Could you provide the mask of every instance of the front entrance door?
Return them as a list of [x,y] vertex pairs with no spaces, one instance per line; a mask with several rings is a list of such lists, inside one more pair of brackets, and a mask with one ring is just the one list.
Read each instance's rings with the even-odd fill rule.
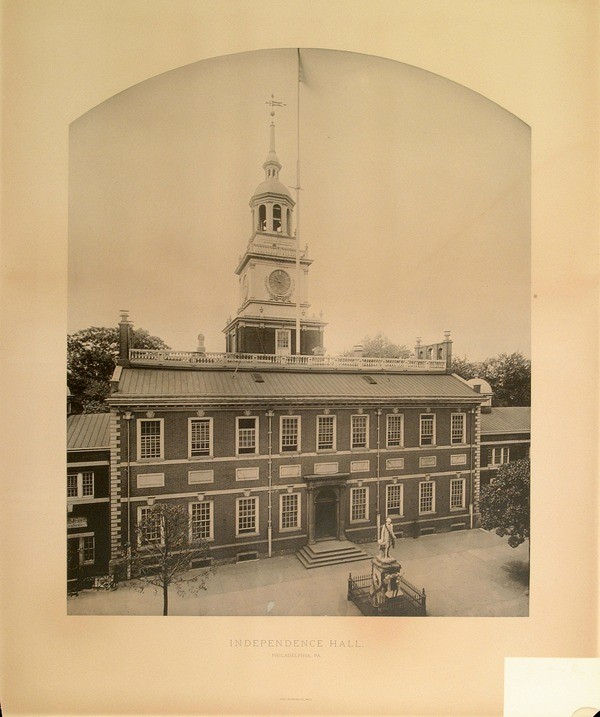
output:
[[338,521],[337,510],[337,497],[334,490],[327,488],[323,488],[318,493],[315,499],[315,539],[320,539],[337,538],[337,525]]

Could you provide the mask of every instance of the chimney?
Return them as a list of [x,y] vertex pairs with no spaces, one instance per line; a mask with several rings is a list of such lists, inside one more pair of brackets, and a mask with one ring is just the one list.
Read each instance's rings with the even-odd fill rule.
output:
[[414,354],[417,359],[422,357],[420,353],[420,351],[422,347],[422,341],[421,337],[417,337],[415,346],[414,350]]
[[127,310],[121,310],[120,314],[119,333],[119,357],[117,363],[120,366],[129,366],[129,352],[132,347],[132,338],[131,334],[132,330],[132,325],[129,319]]
[[444,331],[444,338],[443,345],[444,343],[446,362],[446,368],[448,372],[451,372],[452,360],[452,341],[450,337],[451,335],[450,331]]
[[205,338],[203,333],[199,333],[201,334],[198,334],[198,343],[197,352],[201,354],[205,354],[206,352],[204,341]]
[[362,344],[358,344],[353,347],[353,356],[362,358],[363,354],[364,348]]

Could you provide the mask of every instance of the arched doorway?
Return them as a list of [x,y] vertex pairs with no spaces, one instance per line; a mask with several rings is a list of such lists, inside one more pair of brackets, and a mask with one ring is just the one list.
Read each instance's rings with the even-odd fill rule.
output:
[[315,539],[319,540],[337,538],[337,527],[338,523],[337,506],[337,496],[335,491],[330,488],[323,488],[317,494],[315,498]]

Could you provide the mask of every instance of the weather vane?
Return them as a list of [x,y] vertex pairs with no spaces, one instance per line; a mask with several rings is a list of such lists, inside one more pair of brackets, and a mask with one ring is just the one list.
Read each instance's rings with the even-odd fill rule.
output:
[[269,105],[271,108],[270,114],[272,118],[273,117],[275,116],[275,107],[279,107],[286,106],[286,103],[281,102],[277,101],[274,99],[274,95],[271,95],[271,99],[265,102],[265,104]]

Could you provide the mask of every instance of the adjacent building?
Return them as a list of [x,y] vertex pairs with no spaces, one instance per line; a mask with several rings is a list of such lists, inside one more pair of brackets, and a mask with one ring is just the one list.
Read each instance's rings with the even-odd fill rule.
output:
[[68,415],[67,420],[67,580],[74,590],[95,576],[108,574],[110,555],[109,475],[110,471],[110,439],[109,432],[110,414],[92,414]]

